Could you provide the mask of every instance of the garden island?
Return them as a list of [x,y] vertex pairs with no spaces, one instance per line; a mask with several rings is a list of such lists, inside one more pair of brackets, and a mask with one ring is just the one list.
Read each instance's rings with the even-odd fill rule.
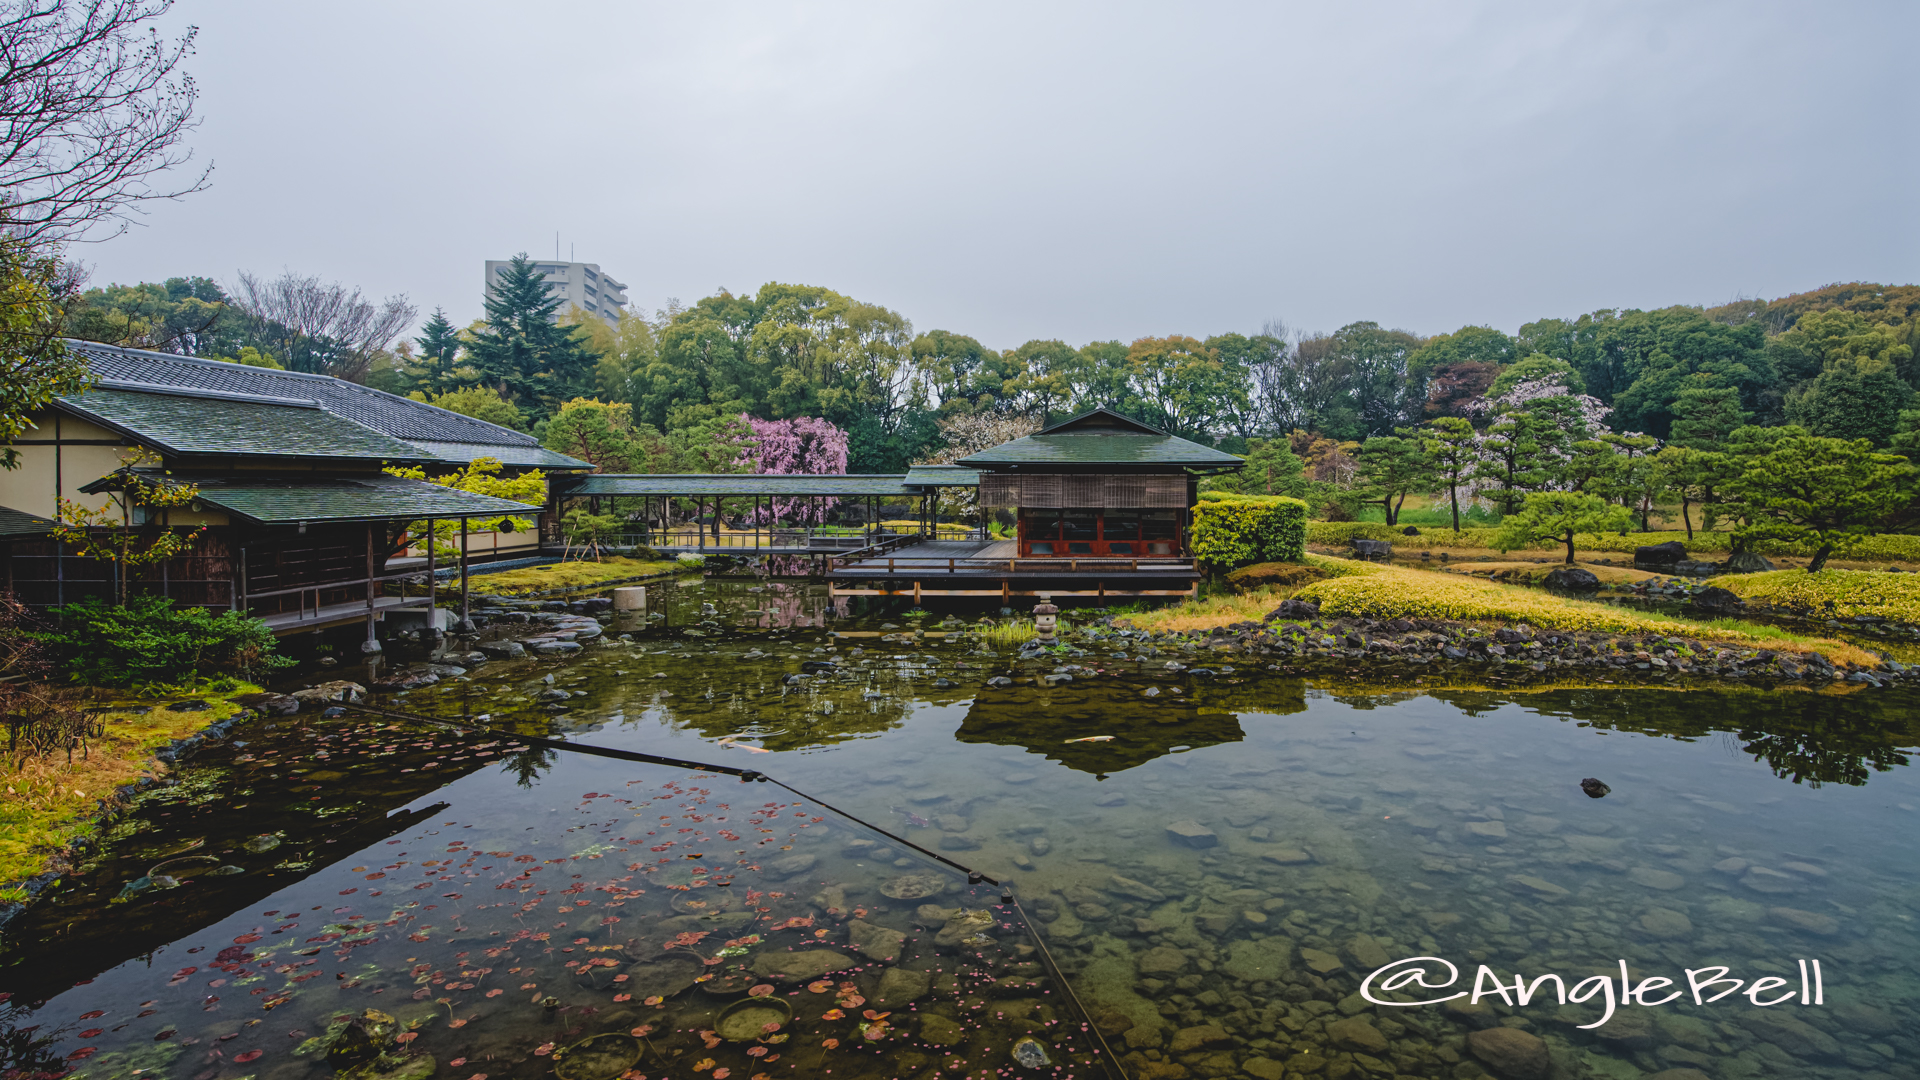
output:
[[1356,321],[1330,333],[1232,332],[994,348],[826,287],[776,283],[643,313],[598,263],[495,259],[466,322],[297,273],[88,286],[69,245],[156,189],[193,117],[188,45],[142,36],[167,5],[55,5],[0,21],[4,85],[109,166],[82,190],[8,171],[59,152],[0,154],[0,717],[0,1080],[1003,1080],[1840,1080],[1920,1077],[1920,856],[1912,845],[1920,707],[1919,287],[1858,282],[1720,305],[1613,310],[1427,335]]

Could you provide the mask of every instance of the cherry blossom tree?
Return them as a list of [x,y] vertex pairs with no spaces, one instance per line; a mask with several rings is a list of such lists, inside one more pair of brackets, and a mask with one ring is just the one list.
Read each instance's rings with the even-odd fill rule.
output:
[[[821,475],[844,474],[847,465],[849,449],[848,433],[825,419],[814,417],[796,417],[784,420],[762,420],[743,413],[742,420],[750,426],[753,438],[741,461],[755,473],[779,475]],[[769,511],[756,511],[755,520],[789,520],[807,524],[823,523],[827,513],[837,505],[838,499],[815,499],[799,500],[773,499]]]

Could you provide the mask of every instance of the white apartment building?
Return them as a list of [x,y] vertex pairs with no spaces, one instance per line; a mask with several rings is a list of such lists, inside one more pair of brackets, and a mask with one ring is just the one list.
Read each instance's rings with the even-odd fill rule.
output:
[[[626,286],[602,272],[598,263],[542,261],[535,262],[535,269],[544,276],[550,296],[559,297],[562,301],[555,314],[564,312],[570,303],[613,324],[627,303]],[[485,266],[486,288],[490,293],[510,265],[510,260],[487,260]]]

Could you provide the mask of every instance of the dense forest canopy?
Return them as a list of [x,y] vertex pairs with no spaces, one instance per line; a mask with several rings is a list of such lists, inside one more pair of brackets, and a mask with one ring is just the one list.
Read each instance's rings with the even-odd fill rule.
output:
[[[1192,439],[1242,451],[1251,439],[1304,431],[1338,441],[1359,440],[1446,415],[1482,421],[1486,402],[1522,376],[1548,372],[1609,408],[1608,429],[1672,439],[1676,422],[1708,401],[1760,427],[1797,424],[1813,433],[1890,445],[1919,382],[1920,288],[1848,282],[1772,300],[1744,300],[1712,308],[1676,306],[1651,311],[1607,309],[1526,323],[1514,335],[1476,324],[1429,337],[1363,320],[1330,332],[1294,333],[1273,323],[1258,331],[1071,343],[1038,339],[1000,350],[953,330],[916,331],[904,314],[818,286],[770,283],[751,294],[718,293],[650,316],[628,311],[614,327],[578,312],[557,313],[529,270],[487,296],[485,317],[462,329],[436,311],[417,341],[376,345],[364,380],[386,389],[440,395],[479,388],[495,390],[535,431],[567,401],[583,396],[630,405],[635,422],[664,432],[742,414],[768,419],[822,416],[850,432],[853,468],[896,468],[938,449],[942,419],[984,413],[1054,418],[1097,406],[1115,408]],[[72,335],[139,347],[324,371],[366,344],[273,324],[203,276],[91,289],[67,313]]]

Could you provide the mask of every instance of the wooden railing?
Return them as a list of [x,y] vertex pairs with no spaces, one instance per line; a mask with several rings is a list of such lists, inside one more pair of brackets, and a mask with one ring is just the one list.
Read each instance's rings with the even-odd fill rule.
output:
[[1199,572],[1196,559],[1174,557],[1079,557],[1039,558],[917,557],[910,555],[903,558],[890,555],[893,548],[877,546],[833,559],[833,569],[906,574],[918,573],[971,574],[1037,574],[1058,573],[1081,574],[1150,573],[1190,574]]

